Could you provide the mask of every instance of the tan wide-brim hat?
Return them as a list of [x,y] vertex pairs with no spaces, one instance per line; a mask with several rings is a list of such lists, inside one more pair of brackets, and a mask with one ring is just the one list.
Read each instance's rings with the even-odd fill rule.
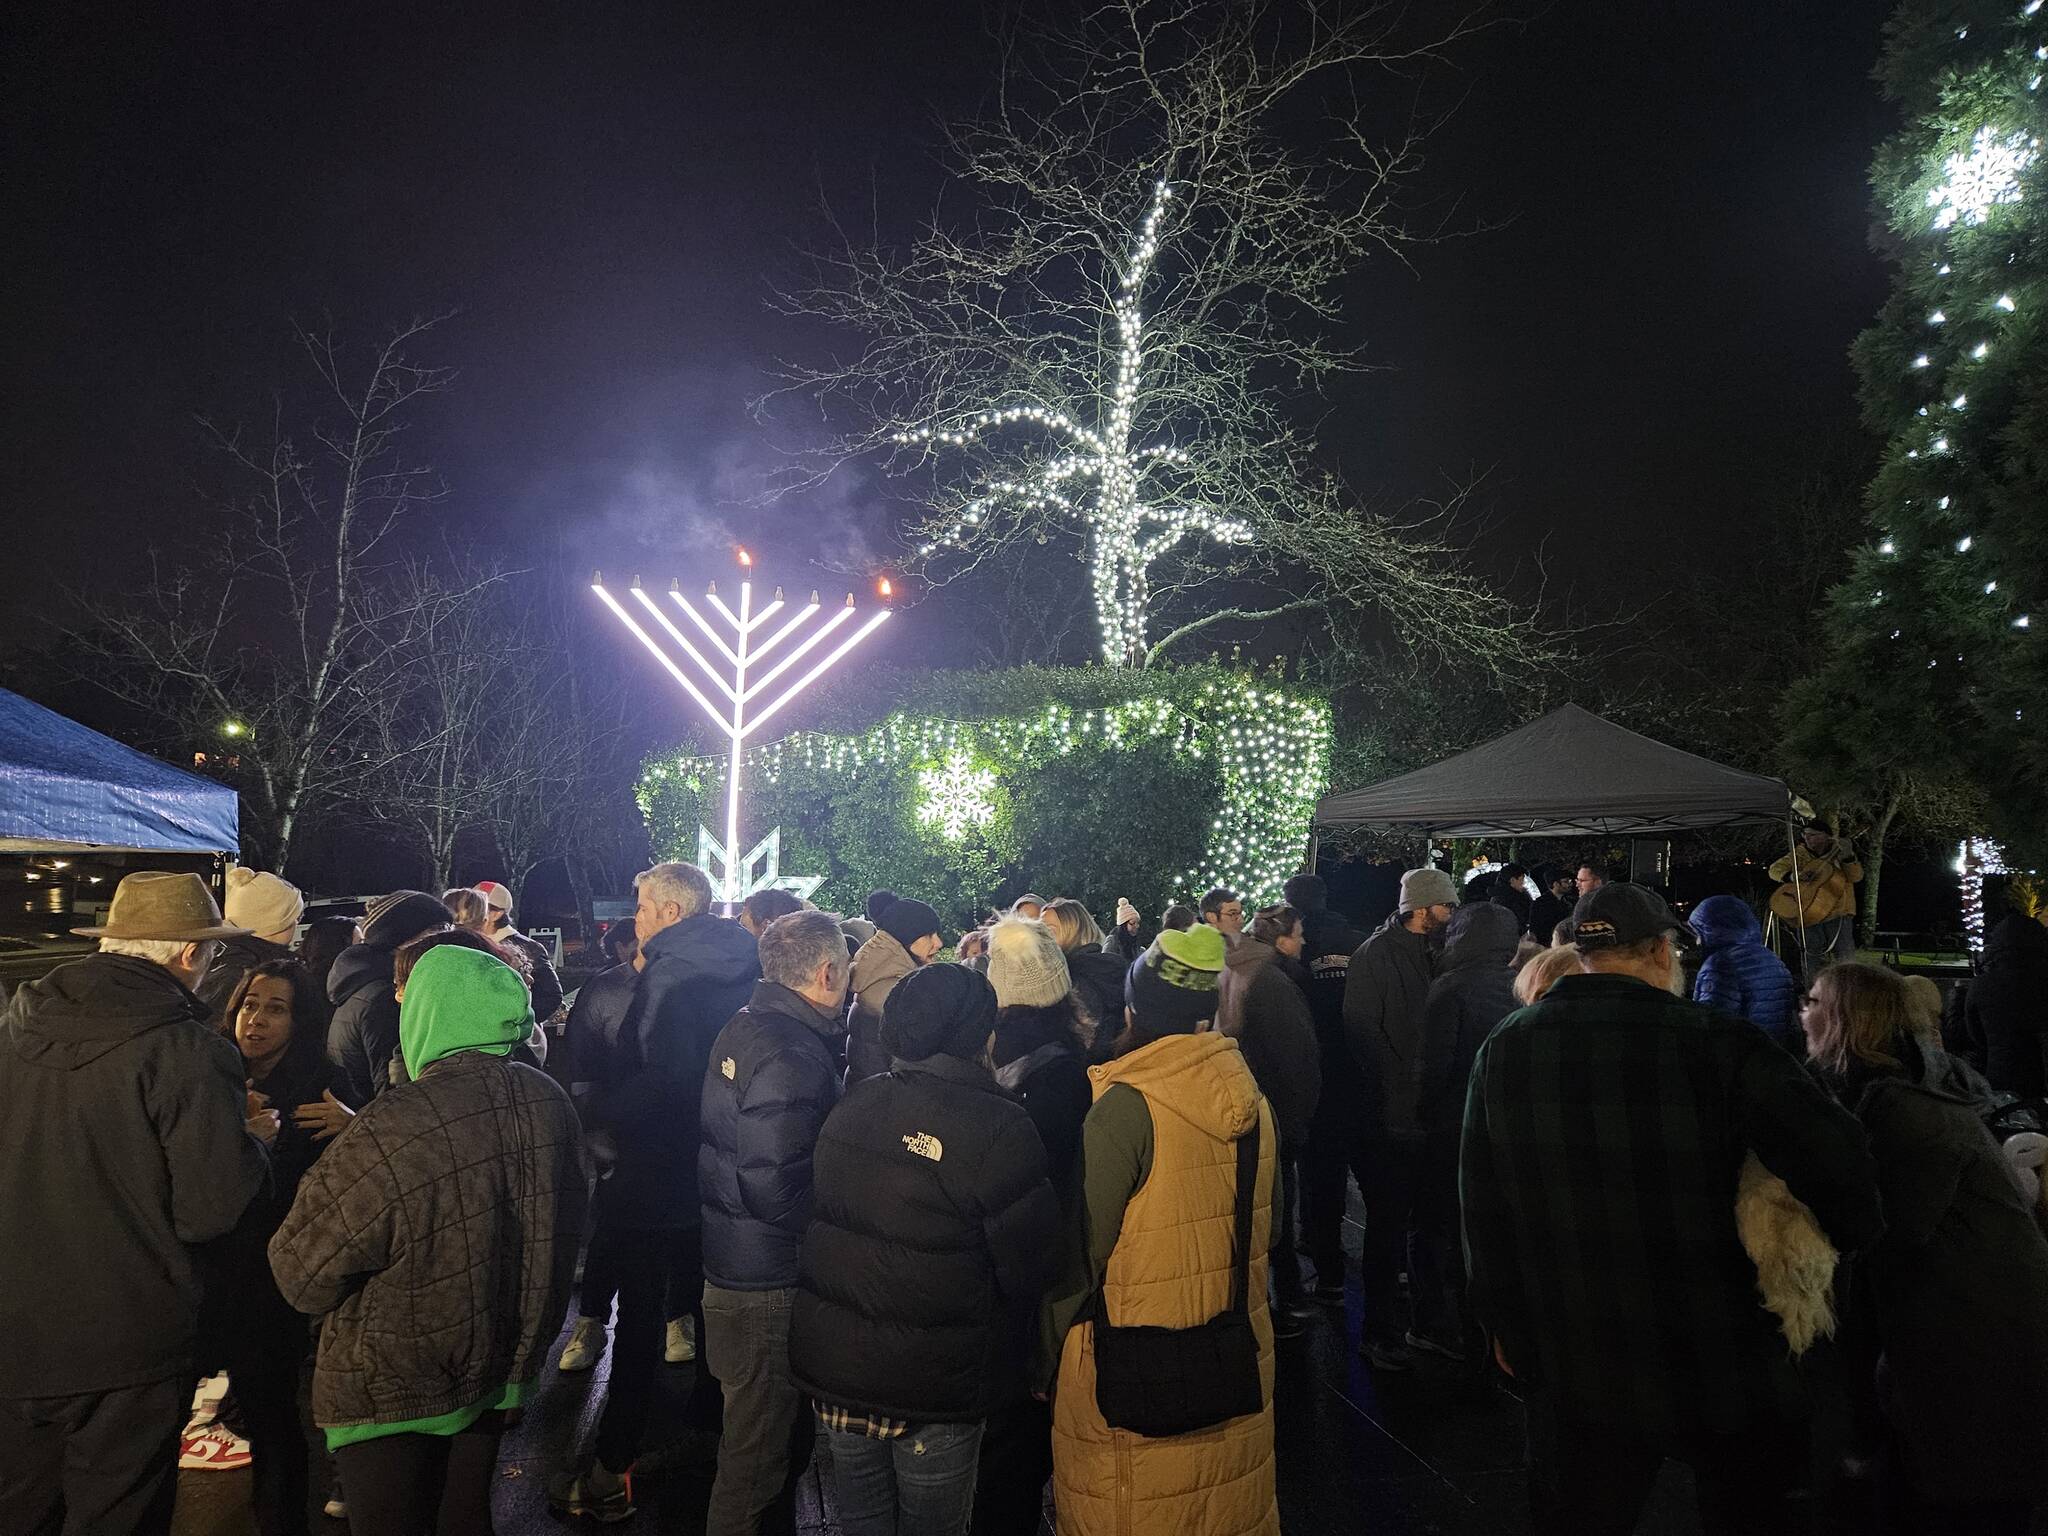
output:
[[210,890],[196,873],[140,872],[124,877],[117,887],[104,926],[75,928],[70,932],[85,937],[187,942],[245,936],[252,930],[227,924]]

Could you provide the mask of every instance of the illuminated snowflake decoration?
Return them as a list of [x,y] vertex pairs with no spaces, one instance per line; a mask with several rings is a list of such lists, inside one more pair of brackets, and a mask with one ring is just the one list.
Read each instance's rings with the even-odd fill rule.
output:
[[[994,517],[1054,514],[1079,521],[1087,528],[1093,594],[1105,662],[1115,667],[1140,661],[1146,638],[1151,566],[1192,535],[1226,545],[1250,543],[1253,530],[1240,519],[1178,493],[1172,471],[1189,460],[1188,449],[1171,443],[1138,441],[1137,418],[1146,367],[1141,293],[1158,260],[1162,224],[1175,192],[1165,181],[1158,183],[1110,304],[1117,330],[1114,377],[1101,379],[1087,406],[1032,400],[961,414],[945,423],[891,434],[897,444],[927,448],[964,447],[991,433],[1031,432],[1052,439],[1043,458],[1023,475],[985,479],[941,539],[954,547],[970,547]],[[928,558],[938,546],[927,543],[918,553]],[[1104,398],[1106,411],[1091,402]]]
[[1958,225],[1981,226],[1994,206],[2022,201],[2020,179],[2038,154],[2039,141],[2023,132],[2004,134],[1987,125],[1976,132],[1969,152],[1949,155],[1942,166],[1945,180],[1927,193],[1927,206],[1936,210],[1932,228],[1944,231]]
[[985,825],[995,814],[994,792],[996,780],[994,771],[976,766],[975,759],[965,750],[954,750],[937,767],[918,771],[920,798],[916,813],[919,823],[938,832],[947,842],[960,842],[971,829]]

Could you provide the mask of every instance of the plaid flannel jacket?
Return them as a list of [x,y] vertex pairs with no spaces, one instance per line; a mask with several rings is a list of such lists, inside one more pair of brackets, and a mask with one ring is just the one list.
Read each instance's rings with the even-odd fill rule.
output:
[[1874,1166],[1861,1127],[1783,1050],[1748,1023],[1677,998],[1625,975],[1567,975],[1542,1001],[1505,1018],[1480,1050],[1468,1089],[1461,1162],[1461,1194],[1474,1302],[1520,1380],[1546,1388],[1580,1416],[1663,1433],[1732,1432],[1803,1410],[1803,1391],[1736,1233],[1734,1209],[1740,1165],[1750,1149],[1805,1202],[1842,1253],[1867,1247],[1883,1232]]

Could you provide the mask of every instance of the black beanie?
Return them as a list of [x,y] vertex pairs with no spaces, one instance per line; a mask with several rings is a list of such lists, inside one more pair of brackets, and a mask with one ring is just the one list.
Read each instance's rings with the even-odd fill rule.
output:
[[939,915],[929,904],[913,899],[897,899],[884,909],[880,917],[874,920],[878,929],[890,935],[907,950],[920,938],[940,933]]
[[368,905],[362,923],[363,942],[372,947],[392,951],[429,930],[454,924],[453,914],[439,899],[425,892],[401,889],[380,897]]
[[997,1022],[998,1008],[995,991],[983,974],[958,964],[934,964],[919,969],[897,982],[886,999],[880,1031],[881,1044],[896,1058],[914,1062],[939,1054],[971,1060],[979,1059]]
[[1288,878],[1283,887],[1283,899],[1304,914],[1320,913],[1328,909],[1327,884],[1319,875],[1304,873]]
[[882,914],[899,899],[895,891],[884,888],[871,891],[865,901],[864,908],[866,920],[880,927]]

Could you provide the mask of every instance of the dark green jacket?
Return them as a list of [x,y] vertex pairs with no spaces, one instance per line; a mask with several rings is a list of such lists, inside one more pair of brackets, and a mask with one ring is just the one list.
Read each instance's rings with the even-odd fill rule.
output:
[[1755,1269],[1739,1243],[1734,1216],[1739,1169],[1751,1149],[1807,1206],[1844,1254],[1872,1245],[1884,1231],[1875,1168],[1861,1127],[1785,1052],[1747,1022],[1713,1012],[1626,976],[1589,974],[1564,977],[1540,1003],[1509,1015],[1480,1049],[1465,1110],[1460,1188],[1474,1301],[1520,1379],[1547,1388],[1578,1416],[1657,1433],[1732,1432],[1803,1410],[1803,1394],[1773,1317],[1758,1302]]

